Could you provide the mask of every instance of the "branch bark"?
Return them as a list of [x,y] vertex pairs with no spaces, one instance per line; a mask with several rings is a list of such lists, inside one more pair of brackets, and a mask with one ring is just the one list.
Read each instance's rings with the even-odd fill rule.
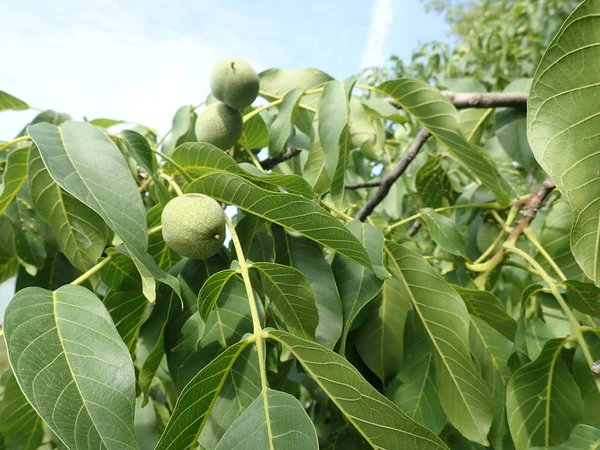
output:
[[287,160],[291,159],[300,154],[300,151],[293,148],[289,147],[287,151],[275,157],[270,158],[260,161],[261,167],[265,170],[270,170],[278,164]]
[[381,185],[381,181],[372,181],[368,182],[352,184],[345,185],[345,189],[350,190],[356,190],[361,188],[365,188],[378,187]]
[[538,189],[535,190],[527,199],[521,212],[521,217],[517,222],[511,233],[509,235],[506,241],[509,242],[515,242],[523,232],[531,223],[536,216],[544,201],[554,189],[555,185],[550,178],[547,178]]
[[431,135],[427,129],[422,129],[417,135],[411,146],[406,152],[403,157],[393,169],[382,179],[378,190],[363,206],[354,217],[363,222],[383,200],[386,197],[395,181],[403,174],[411,162],[421,149]]
[[[491,108],[506,107],[520,109],[526,109],[528,97],[526,93],[501,93],[497,92],[483,93],[463,93],[447,91],[441,91],[453,104],[457,109],[476,108]],[[388,98],[387,101],[399,109],[403,108],[394,99]]]

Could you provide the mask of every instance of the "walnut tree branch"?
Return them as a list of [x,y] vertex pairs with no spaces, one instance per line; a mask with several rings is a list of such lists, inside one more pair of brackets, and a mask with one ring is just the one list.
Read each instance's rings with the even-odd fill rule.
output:
[[[447,91],[441,91],[453,104],[457,109],[474,108],[489,108],[506,107],[520,109],[526,109],[527,105],[527,93],[496,92],[484,93],[463,93]],[[388,98],[388,102],[401,110],[401,105],[397,103],[394,99]]]
[[300,154],[300,151],[293,148],[289,147],[287,151],[276,156],[271,158],[268,158],[260,162],[261,167],[265,170],[270,170],[278,164],[285,161],[291,159]]
[[381,181],[378,191],[366,202],[356,215],[355,218],[363,222],[383,200],[386,197],[394,183],[406,170],[410,163],[415,157],[431,135],[427,129],[422,129],[415,138],[412,144],[398,163]]

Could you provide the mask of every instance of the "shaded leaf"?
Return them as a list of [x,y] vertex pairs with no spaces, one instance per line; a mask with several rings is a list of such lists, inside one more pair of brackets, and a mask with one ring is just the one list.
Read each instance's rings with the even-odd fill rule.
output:
[[0,216],[0,284],[15,275],[19,268],[19,264],[16,255],[16,251],[14,241],[14,231],[12,225],[9,220],[5,217]]
[[600,288],[590,283],[584,283],[574,280],[567,280],[563,283],[567,286],[567,298],[571,306],[583,313],[595,316],[600,318]]
[[[48,255],[43,266],[34,277],[29,274],[21,267],[17,277],[15,290],[17,291],[30,286],[41,287],[49,290],[53,290],[57,289],[61,286],[69,283],[74,280],[80,275],[80,271],[71,265],[64,255],[64,254],[51,246],[48,250]],[[3,232],[0,229],[0,234]]]
[[[269,131],[261,114],[256,114],[248,120],[244,122],[244,126],[241,138],[239,139],[239,143],[245,147],[251,149],[261,149],[269,145]],[[244,115],[249,113],[255,109],[251,107],[244,110]]]
[[269,132],[269,154],[271,157],[276,156],[286,151],[289,139],[293,130],[293,123],[298,110],[299,103],[304,91],[298,88],[294,88],[285,94],[281,103],[278,108],[278,115],[271,125]]
[[104,304],[110,314],[118,332],[128,349],[133,353],[137,344],[138,334],[144,318],[148,303],[141,291],[111,291],[109,290],[102,300]]
[[30,148],[26,147],[13,150],[8,154],[6,162],[6,168],[3,173],[2,180],[0,187],[0,215],[4,214],[8,207],[13,201],[27,177],[27,170]]
[[238,273],[236,270],[228,269],[216,273],[210,276],[203,285],[198,295],[198,310],[202,319],[206,321],[211,311],[213,310],[214,306],[221,295],[226,285],[232,277]]
[[587,450],[597,448],[600,444],[600,430],[591,426],[579,424],[573,430],[568,441],[561,445],[550,447],[533,447],[529,450],[542,450],[542,448],[549,450]]
[[418,194],[425,206],[436,208],[444,206],[448,195],[453,191],[447,174],[441,165],[442,156],[438,156],[428,160],[418,171],[415,177],[415,186]]
[[452,254],[463,257],[468,259],[464,239],[459,230],[455,222],[451,219],[441,214],[434,211],[430,208],[425,208],[421,210],[423,219],[433,240],[444,250]]
[[186,142],[191,142],[196,141],[195,130],[195,124],[197,117],[197,115],[191,105],[187,105],[178,109],[173,119],[172,123],[171,136],[162,146],[162,151],[168,155],[172,154],[174,150],[177,146]]

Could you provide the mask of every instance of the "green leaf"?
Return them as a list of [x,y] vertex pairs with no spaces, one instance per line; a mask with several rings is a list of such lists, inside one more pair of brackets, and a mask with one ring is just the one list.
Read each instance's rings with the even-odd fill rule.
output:
[[540,450],[544,449],[549,450],[588,450],[597,448],[600,444],[600,430],[591,426],[579,424],[573,430],[568,441],[561,445],[550,447],[533,447],[529,450]]
[[198,310],[202,319],[206,321],[209,315],[222,293],[225,287],[231,278],[239,272],[236,270],[228,269],[216,273],[210,276],[203,285],[198,295]]
[[88,122],[98,127],[101,127],[107,129],[114,126],[126,123],[125,121],[106,118],[99,118],[91,120]]
[[208,364],[187,384],[179,396],[168,424],[157,445],[155,450],[162,450],[188,448],[195,444],[213,406],[237,358],[249,343],[246,339],[228,348]]
[[488,291],[483,291],[475,289],[467,289],[456,285],[452,285],[453,289],[458,292],[464,301],[470,314],[484,321],[489,325],[501,333],[505,337],[511,341],[514,340],[517,327],[517,321],[508,314],[505,307],[495,295]]
[[117,291],[134,290],[141,287],[141,279],[130,256],[122,252],[120,247],[115,248],[106,248],[107,256],[111,256],[111,260],[100,270],[100,275],[103,282],[111,289]]
[[38,268],[42,267],[47,254],[46,254],[43,224],[34,211],[31,202],[28,185],[24,184],[17,195],[15,202],[11,204],[6,213],[7,217],[12,221],[15,233],[15,244],[17,255],[22,263]]
[[459,127],[462,134],[466,139],[469,144],[475,145],[479,143],[486,124],[489,118],[491,117],[494,110],[492,109],[466,108],[459,111],[458,116]]
[[19,267],[19,263],[16,254],[14,239],[14,231],[12,225],[9,220],[5,217],[0,216],[0,284],[15,275]]
[[[240,144],[249,149],[261,149],[269,145],[269,131],[263,118],[260,113],[254,115],[248,120],[244,124],[242,135],[239,141]],[[255,110],[253,107],[249,107],[243,111],[244,115],[245,115]]]
[[2,182],[0,186],[0,215],[4,214],[6,210],[16,196],[27,177],[27,170],[30,148],[26,147],[13,150],[9,153],[6,162],[6,168],[3,173]]
[[[600,394],[595,374],[591,369],[587,361],[581,345],[576,348],[573,359],[572,370],[573,375],[581,391],[583,402],[583,409],[584,413],[581,418],[580,423],[585,424],[600,428]],[[600,354],[600,336],[594,333],[585,333],[584,338],[591,354],[596,355]]]
[[600,317],[600,289],[591,283],[583,283],[576,280],[567,280],[563,283],[567,286],[567,298],[571,306],[583,313],[595,316],[596,317]]
[[257,352],[255,346],[248,346],[237,358],[213,406],[210,414],[200,434],[200,444],[207,450],[212,450],[216,448],[220,439],[229,427],[261,393],[261,379]]
[[505,338],[501,334],[486,323],[476,317],[471,317],[470,340],[470,348],[477,362],[481,368],[483,378],[491,390],[492,396],[493,424],[490,430],[489,439],[495,450],[510,450],[514,448],[510,442],[505,403],[505,392],[510,376],[510,371],[508,367],[508,360],[513,352],[513,345],[511,341]]
[[493,163],[482,150],[477,147],[470,145],[462,134],[459,127],[456,109],[441,92],[422,81],[404,78],[385,82],[379,86],[378,90],[393,97],[407,111],[412,114],[437,138],[446,145],[453,154],[480,179],[482,183],[494,193],[499,203],[506,205],[510,202],[510,187],[504,180]]
[[5,92],[0,90],[0,111],[9,110],[25,110],[31,107],[25,102]]
[[361,101],[364,108],[368,113],[377,117],[401,124],[408,122],[408,117],[400,113],[398,109],[385,100],[377,98],[371,98]]
[[[505,152],[510,156],[512,160],[519,162],[528,173],[533,168],[535,161],[532,151],[527,140],[527,115],[525,110],[521,110],[514,108],[497,108],[495,114],[496,135]],[[520,79],[512,82],[504,89],[504,92],[520,92],[529,93],[531,86],[531,79]]]
[[[570,233],[572,226],[572,213],[569,205],[566,201],[562,200],[553,205],[546,217],[540,233],[539,240],[541,244],[563,272],[567,278],[577,278],[582,276],[581,270],[577,264],[570,248]],[[551,267],[543,256],[538,254],[536,258],[545,270],[552,271]]]
[[444,443],[432,432],[418,424],[402,412],[395,404],[375,390],[345,358],[318,344],[305,340],[282,331],[273,330],[268,332],[269,336],[285,345],[300,362],[305,370],[317,383],[363,437],[375,448],[401,449],[406,448],[418,448],[424,450],[447,449]]
[[566,441],[573,428],[579,421],[583,412],[583,407],[580,390],[568,369],[566,364],[561,357],[561,351],[566,342],[563,338],[549,340],[536,360],[518,369],[511,378],[507,388],[506,400],[508,421],[516,450],[523,450],[536,445],[543,446],[559,445]]
[[590,280],[600,287],[600,216],[598,212],[600,205],[600,178],[597,172],[600,162],[596,130],[600,122],[600,108],[595,98],[600,92],[600,76],[589,62],[600,59],[600,41],[596,17],[600,12],[600,4],[596,1],[588,1],[580,4],[563,24],[547,49],[535,73],[528,101],[528,138],[535,158],[570,204],[573,212],[573,228],[571,232],[571,249],[576,260]]
[[274,244],[273,239],[268,229],[269,223],[253,215],[244,215],[235,226],[245,258],[254,261],[273,261],[273,248]]
[[330,190],[331,180],[326,169],[325,160],[325,155],[318,133],[318,121],[314,121],[311,132],[311,143],[306,162],[303,171],[305,178],[313,188],[316,193],[323,194]]
[[[162,233],[156,233],[149,235],[149,243],[148,252],[155,260],[159,267],[165,270],[170,270],[182,257],[168,247],[164,241]],[[161,217],[164,206],[163,204],[159,203],[150,208],[147,213],[147,222],[149,230],[161,224]]]
[[315,302],[315,297],[310,284],[300,271],[292,267],[274,263],[264,262],[252,263],[251,268],[258,270],[261,274],[266,295],[274,304],[281,316],[288,331],[293,334],[304,338],[314,340],[319,319],[318,312]]
[[39,448],[42,442],[44,435],[44,425],[41,418],[28,402],[21,389],[13,373],[10,372],[6,375],[2,375],[7,377],[0,403],[0,436],[5,437],[5,444],[9,449],[16,448],[23,450],[35,450]]
[[156,296],[156,287],[155,278],[170,285],[174,290],[179,291],[178,281],[160,269],[147,252],[148,246],[147,229],[144,205],[124,159],[115,144],[101,131],[89,123],[68,121],[58,126],[45,123],[28,126],[27,131],[38,147],[43,160],[50,174],[58,184],[100,215],[113,231],[120,237],[141,274],[144,294],[152,302]]
[[82,271],[88,270],[96,264],[103,251],[109,236],[110,229],[97,214],[83,203],[66,192],[52,179],[45,166],[37,147],[33,146],[31,150],[29,162],[29,182],[31,198],[36,212],[50,227],[56,237],[59,248],[73,266]]
[[276,262],[294,267],[304,275],[310,284],[314,295],[319,316],[319,323],[316,330],[316,337],[318,342],[331,349],[335,346],[342,333],[343,321],[342,305],[331,266],[326,260],[320,247],[317,243],[302,236],[295,235],[285,231],[282,227],[274,225],[272,227],[275,245]]
[[296,449],[317,450],[319,447],[315,428],[299,401],[289,394],[269,389],[265,389],[231,426],[223,436],[216,450],[228,450],[238,448],[264,449],[279,450]]
[[134,158],[136,162],[152,176],[156,172],[157,164],[156,159],[152,151],[147,139],[135,131],[131,130],[123,130],[121,134],[123,138],[130,155]]
[[436,212],[430,208],[425,208],[421,210],[423,219],[433,240],[444,250],[452,254],[468,259],[465,246],[464,239],[454,221],[446,216]]
[[384,281],[382,290],[369,306],[367,318],[358,329],[355,338],[355,345],[361,357],[370,370],[374,372],[385,385],[389,380],[397,374],[401,367],[403,359],[404,339],[404,328],[407,315],[411,305],[409,301],[401,296],[403,291],[399,280],[391,278]]
[[[336,255],[332,263],[332,268],[342,303],[344,322],[340,345],[340,353],[344,353],[348,333],[352,330],[355,320],[361,311],[381,290],[383,282],[375,271],[364,266],[355,263],[340,255]],[[381,231],[369,224],[356,220],[347,224],[347,226],[367,250],[372,261],[382,270],[383,248],[384,239]]]
[[418,171],[415,177],[415,186],[418,194],[425,206],[436,208],[444,206],[449,195],[452,191],[452,189],[448,175],[441,165],[442,157],[437,156],[428,160]]
[[438,434],[446,424],[446,416],[442,408],[435,383],[435,375],[434,358],[426,342],[421,340],[413,340],[407,348],[404,363],[397,375],[390,384],[385,395],[396,404],[410,417],[418,423]]
[[228,203],[250,213],[299,233],[323,245],[328,246],[345,256],[360,264],[371,267],[367,252],[353,234],[323,208],[308,200],[298,195],[271,192],[258,187],[238,176],[231,174],[214,173],[206,175],[187,185],[186,192],[197,192],[206,194],[222,202]]
[[313,190],[310,186],[302,177],[295,175],[285,175],[274,173],[256,175],[250,173],[242,168],[229,156],[221,150],[209,144],[203,143],[188,143],[177,148],[173,154],[173,159],[182,166],[191,177],[197,178],[207,174],[218,172],[235,174],[255,182],[264,183],[271,186],[281,187],[292,193],[299,194],[311,199],[315,197]]
[[132,354],[137,344],[139,331],[147,309],[148,303],[141,291],[111,291],[109,290],[102,300],[104,304],[111,316],[117,330],[122,339]]
[[486,437],[492,422],[491,397],[489,389],[481,377],[477,368],[472,362],[468,346],[469,318],[467,309],[461,298],[448,284],[420,255],[406,248],[391,242],[386,242],[386,252],[389,256],[388,267],[396,278],[401,281],[402,295],[410,300],[417,316],[421,322],[432,345],[435,357],[436,375],[436,382],[442,405],[449,419],[462,435],[473,441],[487,445]]
[[16,377],[27,399],[49,426],[69,448],[103,448],[110,449],[137,448],[133,428],[135,401],[135,381],[134,368],[128,351],[103,304],[93,293],[80,286],[66,285],[53,292],[38,288],[27,288],[18,292],[7,307],[5,315],[5,331],[9,358]]
[[64,255],[51,245],[48,249],[48,254],[43,266],[37,273],[36,276],[30,276],[21,265],[17,278],[15,292],[30,286],[39,287],[50,290],[58,289],[61,286],[69,283],[77,278],[81,273],[76,268],[71,265]]
[[293,124],[299,108],[299,103],[304,91],[298,88],[295,88],[286,93],[281,103],[278,108],[278,115],[271,125],[269,137],[269,154],[271,157],[276,156],[286,151],[289,139],[294,128]]
[[195,130],[195,124],[197,116],[192,106],[187,105],[178,109],[173,119],[172,124],[171,137],[162,146],[162,151],[168,155],[171,155],[177,146],[186,142],[192,142],[196,141]]

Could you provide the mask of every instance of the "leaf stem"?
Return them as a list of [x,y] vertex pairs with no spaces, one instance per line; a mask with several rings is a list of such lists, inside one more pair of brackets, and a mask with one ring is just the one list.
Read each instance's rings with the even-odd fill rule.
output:
[[[270,97],[274,98],[278,100],[283,100],[283,96],[269,92],[264,90],[260,90],[258,94],[266,98]],[[318,111],[317,110],[301,103],[298,103],[300,107],[312,112],[316,113]]]
[[254,335],[256,338],[256,342],[260,369],[262,390],[266,393],[267,385],[267,378],[263,337],[262,332],[262,328],[255,298],[249,274],[249,266],[246,261],[239,239],[234,226],[228,216],[224,214],[226,223],[229,229],[236,253],[238,262],[240,266],[240,272],[242,276],[246,290],[250,308],[253,323]]
[[160,156],[173,166],[175,169],[179,171],[184,178],[188,181],[193,181],[193,178],[188,174],[184,168],[175,161],[169,156],[155,149],[151,149],[151,151],[156,154]]
[[0,151],[2,151],[17,143],[29,140],[31,140],[31,137],[27,135],[24,135],[0,145]]
[[[461,204],[459,204],[442,207],[432,210],[436,212],[441,212],[449,210],[461,209],[476,208],[483,208],[497,210],[506,209],[499,204],[494,202],[488,203]],[[392,224],[386,228],[388,232],[393,229],[420,218],[423,214],[420,212],[400,221]]]
[[151,235],[156,233],[162,230],[162,225],[158,225],[158,226],[152,228],[148,231],[148,235]]
[[[534,258],[524,251],[518,248],[513,244],[508,243],[503,246],[507,252],[517,254],[530,264],[539,274],[544,281],[549,285],[550,291],[569,320],[574,331],[575,336],[581,348],[589,367],[591,367],[594,362],[591,353],[582,333],[581,326],[558,290],[556,283]],[[598,385],[598,389],[600,392],[600,385]]]
[[254,154],[250,149],[244,146],[244,148],[246,152],[249,156],[254,165],[263,173],[266,173],[260,162]]
[[273,101],[267,104],[261,106],[255,109],[247,114],[243,116],[243,122],[245,123],[253,117],[263,111],[269,108],[277,105],[281,103],[282,103],[283,99],[279,97],[279,99]]
[[523,231],[523,233],[528,239],[536,248],[538,251],[546,260],[555,272],[563,282],[567,280],[567,278],[562,271],[555,261],[548,253],[538,240],[534,233],[531,229],[528,228]]
[[169,184],[176,192],[178,196],[182,196],[184,194],[183,193],[180,187],[175,181],[172,177],[164,173],[160,173],[160,178],[165,179]]
[[80,276],[69,284],[73,285],[80,285],[88,279],[95,274],[112,260],[114,253],[109,255]]

